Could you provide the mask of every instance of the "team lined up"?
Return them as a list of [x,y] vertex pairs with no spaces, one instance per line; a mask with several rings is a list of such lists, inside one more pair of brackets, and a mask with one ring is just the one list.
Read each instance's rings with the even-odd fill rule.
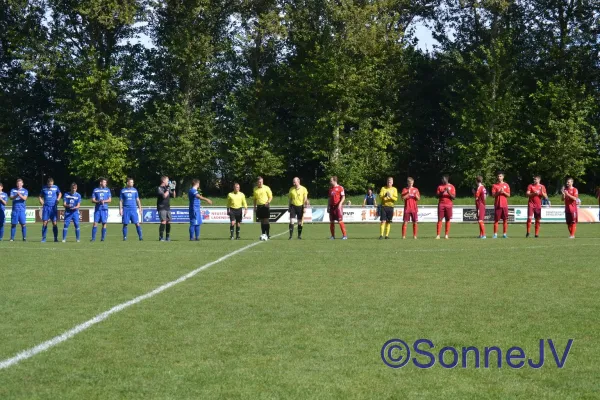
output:
[[[42,242],[46,242],[48,223],[52,221],[54,241],[58,242],[58,206],[62,198],[65,211],[62,241],[66,241],[69,226],[73,222],[77,241],[80,242],[79,211],[82,197],[77,191],[77,184],[71,184],[70,191],[64,195],[50,177],[38,197],[42,208]],[[26,203],[29,193],[23,186],[23,181],[19,178],[8,196],[0,182],[0,241],[4,235],[4,217],[8,199],[12,200],[11,231],[10,240],[14,242],[17,224],[21,226],[22,238],[26,241]],[[119,212],[122,217],[123,240],[127,240],[129,223],[135,224],[139,240],[143,240],[142,230],[139,218],[143,209],[133,178],[127,178],[126,187],[121,190],[119,198]],[[448,175],[444,175],[436,191],[438,199],[438,217],[436,239],[440,239],[442,227],[445,221],[444,238],[449,238],[456,189],[449,181]],[[105,178],[99,178],[99,186],[92,191],[92,201],[95,205],[91,241],[96,241],[98,224],[101,224],[101,241],[105,241],[108,221],[108,206],[113,200]],[[293,239],[294,225],[298,224],[298,239],[302,239],[304,209],[308,206],[308,191],[300,182],[299,178],[294,178],[288,195],[290,219],[289,228],[289,239]],[[494,227],[493,237],[497,239],[499,222],[503,221],[503,237],[507,238],[508,222],[508,199],[511,195],[510,187],[504,180],[504,173],[498,172],[496,183],[492,185],[491,194],[494,199]],[[380,239],[388,239],[394,214],[394,208],[399,196],[392,177],[388,177],[386,185],[379,192]],[[330,177],[327,211],[329,215],[331,239],[335,239],[335,222],[339,223],[343,240],[347,239],[347,232],[343,220],[344,189],[338,182],[337,176]],[[270,237],[270,204],[273,198],[271,189],[264,184],[263,177],[258,177],[253,193],[254,213],[261,224],[261,239]],[[240,185],[236,182],[227,197],[227,212],[230,218],[230,239],[240,239],[241,224],[248,211],[246,197],[240,190]],[[418,237],[418,203],[421,197],[419,191],[414,185],[414,178],[408,177],[406,186],[401,192],[400,197],[404,202],[402,238],[406,238],[407,224],[413,222],[413,239]],[[545,186],[541,184],[541,176],[534,176],[533,183],[528,186],[526,195],[529,199],[526,237],[530,236],[532,223],[535,219],[535,237],[539,236],[542,200],[548,198]],[[157,190],[157,210],[160,222],[159,229],[159,241],[169,241],[171,228],[170,193],[168,177],[164,176]],[[190,226],[189,231],[190,240],[199,240],[202,221],[201,206],[202,201],[212,204],[211,200],[202,196],[199,191],[200,182],[195,178],[188,193]],[[578,220],[577,209],[578,191],[573,185],[573,178],[568,178],[561,192],[565,207],[566,222],[569,228],[570,238],[574,238]],[[473,190],[479,226],[479,238],[486,239],[485,223],[487,192],[480,175],[476,180],[476,186]],[[370,191],[364,201],[374,205],[375,197]]]

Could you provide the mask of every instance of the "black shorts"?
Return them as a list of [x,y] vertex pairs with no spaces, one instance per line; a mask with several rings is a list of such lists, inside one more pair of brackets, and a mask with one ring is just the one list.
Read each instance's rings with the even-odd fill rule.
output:
[[267,205],[258,205],[257,207],[256,214],[256,218],[259,219],[266,219],[270,218],[270,207]]
[[291,205],[289,209],[290,214],[290,218],[301,220],[303,219],[304,210],[304,206],[303,205],[299,206]]
[[389,207],[383,206],[380,213],[380,221],[383,222],[392,222],[393,218],[394,211],[394,207]]
[[241,223],[243,218],[243,209],[241,208],[237,209],[230,209],[230,214],[229,214],[231,223],[232,222]]

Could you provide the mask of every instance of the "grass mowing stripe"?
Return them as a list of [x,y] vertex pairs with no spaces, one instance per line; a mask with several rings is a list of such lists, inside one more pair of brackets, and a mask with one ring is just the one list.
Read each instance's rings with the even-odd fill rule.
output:
[[[10,358],[0,361],[0,370],[8,368],[22,361],[30,358],[55,346],[69,339],[106,319],[111,315],[119,312],[131,306],[153,297],[168,289],[193,277],[200,272],[229,258],[255,246],[262,242],[254,242],[217,259],[194,270],[147,293],[113,307],[106,311],[97,315],[91,319],[55,337],[29,349],[25,350]],[[289,232],[287,230],[272,237],[277,237]]]

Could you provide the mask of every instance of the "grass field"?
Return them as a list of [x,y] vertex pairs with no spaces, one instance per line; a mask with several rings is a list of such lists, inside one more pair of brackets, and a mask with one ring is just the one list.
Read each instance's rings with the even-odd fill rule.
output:
[[[566,225],[543,225],[540,239],[524,239],[524,225],[510,225],[509,239],[477,240],[477,225],[453,224],[450,240],[434,240],[434,224],[421,224],[419,240],[400,240],[400,224],[395,224],[389,241],[377,241],[378,225],[348,225],[349,241],[328,241],[328,225],[306,225],[303,241],[288,241],[286,233],[267,242],[261,242],[136,305],[131,306],[53,348],[0,371],[0,399],[198,399],[221,398],[246,399],[302,398],[539,399],[598,399],[600,391],[599,339],[600,271],[598,267],[600,224],[579,226],[576,240],[569,240]],[[103,312],[245,246],[257,242],[259,225],[243,225],[241,241],[228,241],[228,226],[204,225],[200,242],[187,241],[187,225],[174,226],[174,242],[157,243],[157,225],[144,225],[145,241],[122,241],[119,225],[109,225],[107,242],[89,243],[90,225],[82,225],[82,243],[74,243],[73,232],[69,232],[69,243],[40,243],[40,225],[29,225],[29,242],[0,242],[0,362],[55,336]],[[512,369],[504,362],[501,368],[443,368],[438,364],[427,370],[409,364],[399,370],[385,367],[379,353],[384,342],[397,337],[411,343],[423,337],[435,342],[434,352],[445,346],[498,346],[504,350],[519,345],[537,361],[539,339],[553,339],[562,353],[569,337],[575,339],[565,367],[559,370],[547,346],[545,367]],[[287,225],[272,225],[272,234],[287,231]]]

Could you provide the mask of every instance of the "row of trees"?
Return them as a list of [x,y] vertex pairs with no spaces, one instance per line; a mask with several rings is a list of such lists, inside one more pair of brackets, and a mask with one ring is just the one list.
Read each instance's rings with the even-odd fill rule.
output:
[[[490,182],[496,169],[504,169],[511,184],[523,189],[533,173],[541,173],[552,189],[566,175],[573,175],[591,187],[600,182],[600,148],[597,131],[600,124],[600,4],[593,0],[95,0],[2,0],[0,8],[0,178],[11,180],[19,175],[40,186],[46,173],[58,180],[88,182],[102,175],[121,183],[128,174],[134,176],[143,191],[154,185],[161,174],[177,177],[181,186],[194,177],[201,177],[205,191],[225,190],[233,180],[248,183],[263,174],[276,191],[286,189],[295,175],[315,193],[324,193],[328,175],[337,175],[349,191],[361,191],[370,183],[379,183],[386,175],[415,177],[423,188],[434,187],[441,171],[450,173],[458,188],[468,190],[475,176],[482,173]],[[438,45],[426,52],[417,47],[415,23],[428,24]],[[142,34],[150,38],[151,45],[135,39]]]

